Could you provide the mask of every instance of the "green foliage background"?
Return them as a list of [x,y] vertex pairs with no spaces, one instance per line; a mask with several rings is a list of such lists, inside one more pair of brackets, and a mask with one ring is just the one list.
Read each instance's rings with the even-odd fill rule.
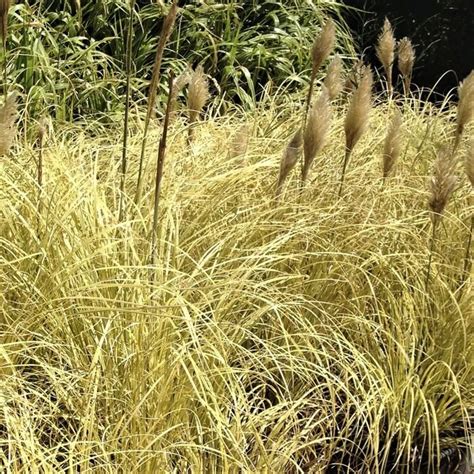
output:
[[[124,83],[124,38],[131,2],[122,0],[82,1],[78,0],[38,1],[31,0],[13,5],[10,13],[8,49],[9,81],[25,93],[31,114],[43,113],[45,108],[57,119],[70,120],[77,116],[101,113],[111,118],[115,112],[120,112]],[[227,0],[220,2],[209,0],[190,2],[182,7],[171,42],[166,52],[163,68],[172,67],[180,72],[189,64],[194,65],[201,61],[214,80],[214,92],[218,99],[233,100],[245,106],[253,104],[258,98],[260,87],[271,81],[277,86],[295,88],[306,80],[305,72],[309,65],[308,51],[315,35],[328,15],[340,18],[341,4],[330,1],[291,0],[287,1]],[[138,103],[145,97],[163,17],[169,6],[169,2],[136,1],[134,10],[133,67],[133,97]],[[348,55],[353,54],[350,37],[341,19],[339,23],[339,52]]]

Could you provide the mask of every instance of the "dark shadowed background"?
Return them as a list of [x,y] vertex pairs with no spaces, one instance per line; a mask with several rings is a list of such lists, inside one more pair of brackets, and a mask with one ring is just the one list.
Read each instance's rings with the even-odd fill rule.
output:
[[[474,67],[474,0],[345,0],[345,4],[352,8],[347,14],[347,20],[361,49],[371,62],[376,61],[373,47],[386,15],[391,21],[398,39],[404,36],[410,37],[416,47],[417,59],[414,81],[418,86],[431,88],[436,85],[436,91],[443,94],[456,87],[458,82],[467,75]],[[440,77],[448,71],[452,71],[440,79]]]

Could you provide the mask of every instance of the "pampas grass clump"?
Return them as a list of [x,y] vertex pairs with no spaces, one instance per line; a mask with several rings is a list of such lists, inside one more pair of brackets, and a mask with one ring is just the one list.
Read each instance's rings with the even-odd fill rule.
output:
[[[362,473],[413,472],[439,473],[449,451],[459,459],[470,440],[474,388],[472,346],[474,331],[466,284],[463,298],[454,293],[465,252],[466,225],[457,215],[468,199],[460,192],[438,239],[449,251],[436,253],[437,272],[430,285],[431,314],[425,308],[426,234],[424,225],[426,164],[435,145],[429,140],[417,151],[428,124],[438,138],[449,125],[453,111],[427,116],[404,109],[404,128],[410,131],[405,160],[399,163],[398,178],[380,194],[380,142],[386,129],[387,107],[373,107],[370,133],[360,134],[351,162],[350,199],[334,199],[339,177],[334,165],[343,148],[345,109],[334,107],[324,158],[317,161],[318,182],[300,194],[299,182],[287,178],[301,155],[302,131],[292,138],[280,164],[279,148],[302,123],[293,102],[279,95],[276,107],[260,107],[258,113],[232,114],[202,122],[192,154],[186,141],[187,124],[177,120],[169,129],[161,185],[158,213],[152,196],[157,184],[155,173],[144,173],[143,198],[139,211],[125,213],[123,222],[117,223],[119,125],[59,125],[48,137],[45,153],[42,224],[38,235],[37,180],[31,146],[19,141],[14,157],[0,160],[0,427],[0,468],[1,472],[246,473],[339,472],[342,465]],[[242,123],[248,123],[253,131],[251,160],[237,168],[228,162],[229,139]],[[130,134],[130,165],[136,166],[141,150],[141,134]],[[280,166],[279,189],[286,186],[285,199],[274,199],[275,178]],[[152,261],[150,266],[150,229],[157,215]],[[147,154],[146,169],[155,169],[156,153]],[[149,139],[158,144],[161,130],[153,126]],[[131,113],[131,130],[140,129],[140,118]]]

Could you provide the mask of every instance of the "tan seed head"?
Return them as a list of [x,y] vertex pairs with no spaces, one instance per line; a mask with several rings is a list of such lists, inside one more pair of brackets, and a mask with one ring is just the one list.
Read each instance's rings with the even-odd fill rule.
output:
[[302,179],[304,183],[307,179],[311,166],[316,156],[322,149],[326,143],[330,128],[331,118],[331,108],[327,89],[324,86],[319,97],[312,107],[309,114],[304,135],[304,162],[302,174]]
[[292,138],[285,150],[280,163],[280,167],[279,176],[276,189],[276,196],[278,197],[281,193],[285,182],[290,173],[297,163],[299,159],[303,142],[303,135],[301,129],[299,129]]
[[202,65],[199,65],[191,75],[188,96],[188,101],[189,119],[191,124],[197,121],[200,114],[209,97],[208,81],[203,69]]
[[405,37],[399,41],[398,50],[398,67],[403,77],[404,84],[405,88],[405,93],[408,93],[410,86],[413,70],[415,59],[415,52],[412,44],[409,38]]
[[376,49],[377,55],[384,68],[387,79],[388,87],[390,93],[392,86],[392,68],[394,63],[396,42],[393,33],[392,27],[390,22],[386,17],[385,19],[384,25],[380,35],[379,36],[378,43]]
[[329,65],[326,77],[324,81],[324,85],[328,92],[329,100],[332,101],[340,94],[344,87],[343,76],[343,66],[341,58],[338,56],[336,56]]
[[455,188],[457,183],[457,178],[455,172],[455,161],[452,155],[446,147],[439,150],[434,166],[433,174],[430,181],[430,196],[428,204],[429,208],[432,212],[431,217],[434,225],[440,222],[442,215]]
[[459,138],[462,134],[465,127],[474,117],[474,69],[461,83],[458,90],[459,99],[457,113],[457,134]]
[[354,93],[346,116],[345,123],[346,147],[351,152],[367,128],[372,104],[372,95],[373,77],[370,67],[364,67],[362,71],[362,77],[359,85]]
[[313,45],[312,50],[312,75],[314,79],[319,69],[323,63],[328,57],[334,48],[336,35],[335,25],[332,20],[328,20],[328,21],[323,28],[320,34],[316,39]]
[[383,177],[386,178],[390,175],[401,153],[401,134],[402,116],[399,110],[397,109],[393,116],[385,139],[383,159]]
[[470,183],[474,190],[474,140],[473,138],[470,142],[467,153],[465,161],[465,171],[467,176]]

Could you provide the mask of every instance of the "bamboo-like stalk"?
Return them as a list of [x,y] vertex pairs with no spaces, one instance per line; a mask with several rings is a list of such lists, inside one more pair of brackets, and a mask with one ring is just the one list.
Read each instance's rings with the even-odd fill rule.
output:
[[136,0],[131,0],[130,5],[129,18],[126,42],[126,56],[125,60],[126,76],[125,108],[124,117],[124,123],[122,147],[121,175],[120,180],[119,222],[123,221],[125,212],[124,203],[125,183],[126,179],[127,165],[128,139],[129,118],[130,106],[131,72],[132,52],[133,26],[133,14]]
[[165,19],[157,48],[151,81],[149,86],[147,110],[144,127],[139,165],[135,202],[138,204],[141,198],[143,183],[143,167],[146,148],[148,130],[155,106],[157,90],[159,83],[162,61],[165,47],[171,34],[177,17],[178,9],[177,0],[173,0],[171,7]]
[[151,264],[154,266],[156,262],[156,244],[158,229],[158,218],[161,188],[166,151],[168,130],[173,97],[174,75],[172,71],[170,71],[169,82],[169,92],[163,127],[162,136],[159,143],[156,172],[155,185],[154,205],[153,220],[151,236],[151,257],[150,255]]

